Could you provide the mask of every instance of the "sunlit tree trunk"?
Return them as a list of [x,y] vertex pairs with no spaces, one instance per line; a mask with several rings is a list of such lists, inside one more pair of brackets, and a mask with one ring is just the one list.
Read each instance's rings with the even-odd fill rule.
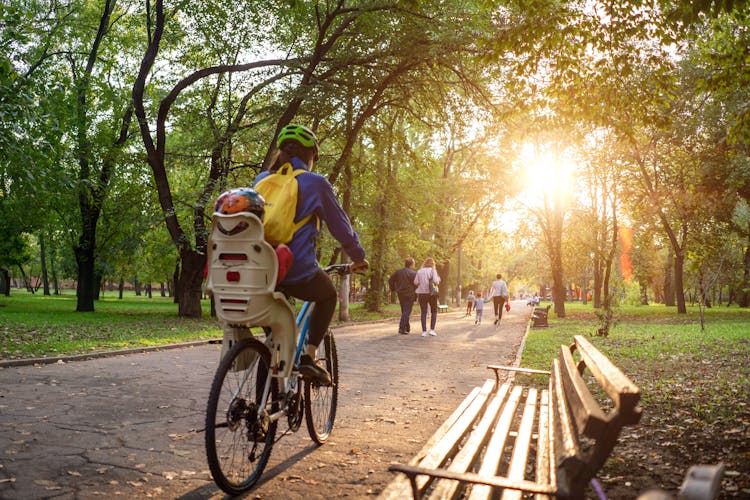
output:
[[43,295],[48,296],[50,295],[49,278],[48,280],[47,261],[46,247],[45,242],[44,234],[43,232],[39,234],[40,253],[41,269],[43,289]]

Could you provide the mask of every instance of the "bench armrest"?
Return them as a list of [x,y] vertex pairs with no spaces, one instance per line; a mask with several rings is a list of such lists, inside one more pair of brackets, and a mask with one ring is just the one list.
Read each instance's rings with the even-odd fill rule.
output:
[[495,375],[496,380],[499,384],[499,370],[526,373],[535,374],[550,375],[550,371],[534,369],[517,367],[508,366],[500,365],[487,365],[487,368],[493,370]]

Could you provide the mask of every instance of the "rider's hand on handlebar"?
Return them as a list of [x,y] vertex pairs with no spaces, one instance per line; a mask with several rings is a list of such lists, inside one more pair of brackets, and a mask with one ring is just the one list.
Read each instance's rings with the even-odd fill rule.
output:
[[367,270],[369,266],[369,264],[367,260],[361,260],[363,261],[352,263],[350,266],[350,271],[353,273],[360,274],[364,274]]

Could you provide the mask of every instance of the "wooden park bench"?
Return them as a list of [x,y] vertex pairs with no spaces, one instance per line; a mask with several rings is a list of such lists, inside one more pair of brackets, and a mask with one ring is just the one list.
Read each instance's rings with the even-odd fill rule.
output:
[[541,327],[549,327],[548,320],[549,311],[551,307],[551,304],[546,307],[535,307],[532,313],[531,318],[532,322],[531,326],[536,328]]
[[[637,424],[641,416],[639,388],[584,337],[576,336],[573,345],[562,346],[549,371],[490,365],[496,376],[474,389],[408,464],[392,464],[388,470],[401,473],[380,494],[380,499],[425,498],[489,498],[495,493],[506,499],[521,499],[524,493],[535,494],[538,499],[551,497],[584,498],[587,486],[606,461],[618,440],[622,426]],[[500,383],[499,370],[506,370],[549,375],[548,387],[542,390],[508,382]]]
[[438,307],[438,313],[445,312],[447,312],[449,308],[448,305],[444,304],[438,304],[437,309]]

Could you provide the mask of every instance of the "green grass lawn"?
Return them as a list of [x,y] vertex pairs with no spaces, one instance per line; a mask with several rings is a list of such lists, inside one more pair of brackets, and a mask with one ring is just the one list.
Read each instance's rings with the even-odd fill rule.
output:
[[[95,313],[75,313],[76,299],[74,291],[67,291],[61,295],[45,296],[40,293],[30,294],[24,291],[13,290],[10,297],[0,296],[0,359],[11,359],[78,354],[135,347],[155,346],[173,343],[222,337],[217,319],[209,316],[210,304],[208,300],[203,300],[203,317],[197,320],[177,317],[177,307],[172,298],[157,296],[150,298],[129,293],[121,300],[111,291],[95,302]],[[398,305],[387,305],[382,313],[371,313],[365,310],[360,302],[350,306],[351,317],[357,322],[399,315]]]

